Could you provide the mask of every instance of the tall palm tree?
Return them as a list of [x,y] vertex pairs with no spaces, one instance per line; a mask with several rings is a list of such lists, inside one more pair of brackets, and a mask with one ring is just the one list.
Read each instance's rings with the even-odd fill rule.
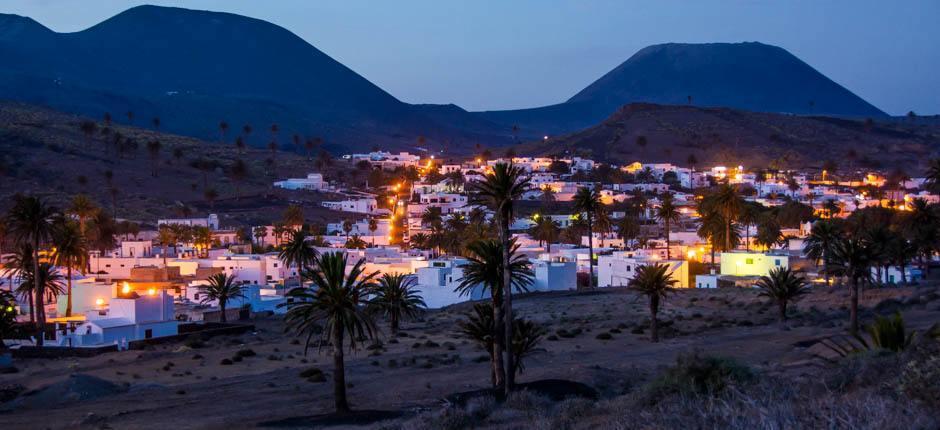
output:
[[309,236],[306,231],[300,230],[296,230],[291,233],[290,239],[278,253],[278,258],[287,269],[292,265],[298,268],[297,272],[299,276],[303,274],[304,270],[315,262],[317,255],[317,251],[308,242]]
[[504,301],[505,293],[502,288],[507,282],[506,274],[509,274],[508,283],[518,291],[525,291],[533,283],[534,275],[529,261],[524,254],[517,253],[519,246],[511,239],[509,251],[509,267],[504,267],[504,252],[502,243],[498,240],[484,239],[468,244],[467,249],[467,263],[462,266],[463,274],[456,291],[463,295],[469,295],[479,287],[484,294],[488,289],[493,305],[493,319],[496,329],[494,334],[492,371],[494,375],[494,387],[504,387],[506,381],[506,368],[509,364],[505,358],[506,339],[513,339],[505,336],[505,329],[501,326],[505,322]]
[[71,221],[66,221],[57,227],[53,239],[54,251],[52,259],[55,265],[66,268],[67,294],[66,317],[72,317],[72,270],[75,269],[83,273],[89,262],[89,252],[87,242],[81,232],[78,223]]
[[217,273],[210,276],[207,280],[209,284],[197,287],[202,295],[201,303],[206,304],[213,301],[218,301],[221,313],[220,320],[223,324],[227,322],[226,311],[228,301],[238,298],[245,298],[244,291],[244,285],[237,282],[236,276],[223,273]]
[[766,297],[773,301],[778,305],[779,313],[779,319],[782,325],[787,319],[787,307],[789,303],[797,301],[804,295],[809,293],[809,288],[808,284],[804,278],[794,272],[788,267],[778,267],[771,270],[767,275],[763,276],[757,281],[756,286],[761,289],[759,296]]
[[86,234],[87,223],[100,209],[87,195],[79,194],[72,198],[66,213],[75,217],[78,219],[79,224],[82,235]]
[[746,251],[749,251],[750,240],[751,236],[750,232],[750,228],[758,223],[761,219],[762,211],[764,208],[760,203],[754,202],[743,202],[740,208],[740,211],[738,215],[738,219],[744,227],[745,237],[745,247]]
[[831,220],[820,220],[813,224],[811,231],[804,243],[804,253],[818,265],[821,261],[823,265],[825,284],[830,287],[830,261],[835,245],[841,239],[842,231],[838,222]]
[[309,288],[295,288],[288,293],[287,312],[285,319],[289,329],[306,336],[305,351],[314,335],[319,335],[321,344],[332,343],[334,391],[335,410],[338,414],[350,412],[346,392],[344,347],[347,343],[354,350],[362,339],[372,339],[378,330],[372,317],[366,309],[370,302],[367,297],[374,288],[374,282],[379,272],[368,274],[364,272],[365,259],[361,259],[347,272],[347,257],[344,253],[332,252],[320,256],[312,269],[306,269],[302,275],[314,284]]
[[[513,201],[521,199],[524,193],[530,189],[531,185],[530,178],[521,167],[509,163],[497,163],[483,180],[473,182],[470,187],[474,193],[473,199],[477,203],[488,208],[494,212],[503,254],[503,294],[504,320],[495,321],[504,331],[503,338],[512,339],[512,323],[504,324],[505,321],[513,321],[512,300],[511,252],[513,245],[510,239],[509,226],[515,214]],[[505,364],[503,371],[505,376],[504,392],[508,394],[512,390],[514,375],[511,371],[513,364],[512,352],[510,348],[504,348],[503,352]]]
[[736,188],[728,183],[724,183],[719,185],[718,189],[710,198],[715,209],[715,211],[721,215],[725,222],[725,233],[724,237],[725,243],[725,250],[731,250],[732,225],[739,215],[743,201],[738,193]]
[[928,190],[934,193],[940,192],[940,158],[934,158],[929,160],[928,167],[925,177],[926,179],[925,184]]
[[417,284],[416,278],[412,275],[398,273],[394,274],[385,273],[379,280],[372,293],[371,304],[375,310],[383,314],[390,322],[390,330],[393,335],[397,334],[399,327],[399,322],[404,318],[416,318],[426,306],[424,301],[416,289]]
[[[15,242],[22,244],[28,244],[32,247],[33,255],[33,274],[37,274],[39,270],[39,253],[40,247],[51,239],[55,229],[55,219],[60,215],[54,207],[48,205],[39,198],[33,196],[15,195],[13,207],[9,211],[7,217],[8,225]],[[35,283],[34,288],[38,334],[37,339],[37,346],[42,346],[44,342],[45,324],[44,298],[41,293],[43,290],[40,284],[40,276],[34,276]]]
[[171,245],[175,247],[178,239],[176,233],[171,225],[163,224],[158,227],[157,242],[162,246],[163,250],[162,254],[163,256],[163,263],[164,267],[167,267],[167,247]]
[[378,222],[374,217],[370,217],[368,221],[368,228],[370,232],[370,234],[372,238],[372,247],[375,247],[375,231],[377,231],[378,227]]
[[858,298],[860,285],[871,282],[872,253],[868,242],[861,238],[848,238],[836,241],[833,247],[828,270],[837,275],[846,277],[850,283],[850,332],[854,337],[858,332]]
[[[33,250],[31,245],[27,243],[17,244],[12,255],[7,257],[3,266],[7,271],[11,289],[13,288],[13,278],[18,276],[21,280],[26,278],[28,273],[33,272]],[[34,286],[27,284],[22,284],[16,288],[16,293],[20,298],[29,304],[30,312],[30,322],[35,324],[36,316],[34,301],[35,297],[32,293]]]
[[535,225],[531,228],[530,233],[534,239],[538,240],[540,244],[545,243],[547,253],[551,253],[551,243],[557,241],[560,234],[560,228],[557,222],[556,222],[549,217],[538,214],[534,217]]
[[291,227],[302,226],[304,223],[304,216],[303,209],[299,205],[295,205],[291,204],[286,208],[283,216],[283,220],[284,224]]
[[640,227],[639,222],[635,215],[628,213],[617,222],[617,234],[624,242],[625,246],[637,239],[640,234]]
[[207,259],[210,247],[212,246],[213,238],[211,230],[205,226],[195,226],[192,230],[193,242],[197,249],[201,251],[200,255]]
[[589,273],[588,288],[594,288],[594,270],[593,235],[593,220],[598,211],[602,210],[603,205],[600,199],[600,194],[597,187],[589,188],[583,187],[578,189],[573,199],[575,213],[584,213],[588,231],[589,253]]
[[628,286],[649,298],[651,342],[659,342],[658,325],[658,313],[661,305],[661,301],[664,301],[668,294],[674,291],[673,285],[678,282],[668,271],[668,266],[664,264],[657,264],[653,265],[644,265],[637,267],[633,278],[629,281]]
[[667,194],[663,198],[659,207],[656,209],[655,214],[656,219],[664,224],[666,240],[666,259],[670,260],[670,224],[679,222],[680,218],[680,213],[673,200],[672,194]]

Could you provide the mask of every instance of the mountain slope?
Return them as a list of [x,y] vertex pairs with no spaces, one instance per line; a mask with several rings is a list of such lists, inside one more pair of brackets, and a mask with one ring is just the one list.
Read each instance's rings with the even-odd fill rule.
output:
[[694,155],[703,164],[738,164],[765,166],[775,161],[780,167],[816,167],[828,158],[846,167],[902,167],[913,172],[927,159],[940,151],[940,128],[936,124],[889,121],[868,121],[815,116],[799,116],[769,113],[761,113],[725,108],[708,108],[638,103],[626,105],[601,123],[572,134],[522,144],[517,149],[517,153],[531,155],[553,155],[576,154],[622,165],[635,161],[685,163],[689,155]]
[[886,114],[820,73],[782,48],[758,43],[715,43],[711,44],[666,44],[650,46],[639,51],[623,63],[563,103],[546,107],[513,111],[479,112],[481,117],[506,124],[515,123],[535,134],[549,134],[572,131],[597,123],[624,104],[641,102],[678,105],[690,104],[707,107],[726,107],[751,111],[863,118],[869,117],[878,118]]
[[[263,21],[232,14],[140,5],[77,33],[56,34],[28,18],[0,14],[0,52],[6,60],[0,64],[0,98],[43,104],[99,118],[106,110],[121,120],[129,110],[139,123],[149,123],[151,118],[159,116],[165,129],[202,138],[217,138],[219,121],[226,120],[235,131],[248,122],[256,131],[246,140],[261,147],[274,137],[265,132],[275,122],[284,132],[324,137],[335,146],[363,148],[377,144],[408,147],[419,134],[438,139],[475,140],[482,136],[463,130],[460,121],[442,124],[426,116],[422,111],[400,101],[287,30]],[[485,123],[466,114],[467,121]]]

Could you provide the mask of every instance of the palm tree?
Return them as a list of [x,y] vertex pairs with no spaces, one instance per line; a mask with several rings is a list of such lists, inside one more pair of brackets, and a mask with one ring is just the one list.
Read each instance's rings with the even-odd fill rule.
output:
[[749,252],[750,238],[751,238],[750,231],[751,226],[755,225],[759,222],[762,210],[764,208],[760,203],[754,202],[743,202],[740,208],[740,211],[738,215],[738,219],[744,227],[745,237],[745,250]]
[[348,220],[344,220],[342,224],[342,228],[344,232],[347,239],[348,241],[351,232],[353,228],[353,224],[352,221]]
[[[513,201],[521,199],[523,195],[530,187],[531,183],[523,168],[514,165],[510,163],[498,163],[493,167],[492,172],[486,175],[483,180],[472,182],[471,189],[475,192],[473,200],[494,212],[503,254],[503,304],[505,321],[513,321],[512,308],[511,258],[512,244],[510,239],[509,226],[514,216],[514,210]],[[510,348],[503,348],[505,366],[503,370],[505,377],[504,391],[507,395],[512,389],[514,377],[511,371],[513,364],[512,352]],[[502,320],[497,321],[505,332],[504,339],[512,339],[512,324],[504,324]]]
[[146,145],[151,161],[151,177],[157,177],[158,173],[157,169],[159,162],[159,157],[162,145],[157,139],[152,141],[148,141]]
[[538,214],[534,215],[535,225],[531,228],[530,233],[540,244],[545,243],[547,253],[551,254],[551,243],[557,241],[560,233],[560,228],[557,222],[556,222],[549,217]]
[[670,224],[679,222],[680,218],[680,214],[677,207],[675,206],[672,195],[667,193],[663,198],[660,206],[656,209],[655,218],[664,224],[665,228],[666,244],[666,259],[670,260]]
[[589,248],[589,273],[588,288],[594,288],[594,270],[593,235],[593,219],[597,212],[602,209],[603,205],[600,200],[600,194],[597,187],[591,188],[582,187],[578,189],[573,199],[575,212],[585,214],[585,218],[587,223]]
[[756,286],[761,289],[759,296],[766,297],[773,301],[778,305],[779,313],[779,319],[782,325],[787,319],[787,304],[798,300],[804,295],[809,293],[809,286],[805,279],[794,272],[790,268],[778,267],[771,270],[767,275],[763,276],[757,281]]
[[236,200],[240,200],[240,193],[239,191],[241,182],[245,180],[250,175],[248,165],[240,159],[236,159],[229,168],[228,175],[235,185],[235,190]]
[[811,231],[805,241],[803,250],[807,257],[815,261],[817,265],[822,261],[826,287],[830,285],[830,260],[836,243],[840,240],[842,232],[836,221],[828,220],[820,220],[813,224]]
[[7,347],[3,340],[5,338],[12,337],[11,334],[16,322],[16,313],[15,309],[16,301],[15,296],[9,291],[0,289],[0,354],[6,351]]
[[[41,245],[48,241],[52,238],[55,228],[55,220],[59,215],[56,209],[48,205],[39,198],[33,196],[15,195],[13,207],[8,211],[7,222],[15,243],[31,245],[33,254],[32,261],[34,275],[39,272],[39,252]],[[40,276],[34,276],[34,288],[38,332],[37,341],[37,346],[42,346],[44,342],[45,324],[44,298],[42,294],[43,286],[39,285]]]
[[66,221],[57,227],[53,239],[54,251],[52,259],[55,265],[66,268],[67,294],[66,317],[72,317],[72,270],[76,269],[83,273],[89,262],[89,252],[87,243],[78,226],[75,222],[70,221]]
[[285,210],[283,217],[284,224],[291,227],[298,226],[302,226],[304,223],[304,215],[303,210],[300,206],[291,204]]
[[331,252],[320,256],[316,261],[315,267],[304,271],[303,276],[312,282],[312,288],[295,288],[287,294],[289,300],[286,305],[288,309],[285,319],[289,328],[302,335],[306,334],[305,353],[313,336],[320,335],[319,346],[332,342],[334,391],[335,409],[337,413],[346,413],[350,411],[346,394],[345,368],[343,347],[348,342],[350,349],[355,349],[361,340],[374,338],[377,328],[373,319],[366,308],[369,304],[367,297],[374,288],[374,281],[379,272],[368,274],[364,273],[365,260],[361,259],[347,272],[347,255],[337,252]]
[[252,229],[252,234],[258,244],[260,245],[263,243],[263,239],[267,236],[267,227],[263,226],[257,226]]
[[869,244],[865,239],[853,238],[836,240],[830,258],[830,266],[826,268],[838,276],[843,276],[848,278],[851,287],[850,292],[850,332],[854,337],[858,332],[858,305],[859,285],[871,282],[872,253]]
[[201,300],[201,304],[206,304],[212,301],[218,301],[221,313],[220,320],[223,324],[227,322],[226,311],[227,303],[231,300],[238,298],[245,298],[244,291],[244,285],[236,282],[236,276],[223,273],[218,273],[209,277],[207,280],[209,284],[198,287],[200,292],[203,296]]
[[635,240],[640,234],[640,226],[636,216],[628,213],[617,222],[617,234],[624,242],[625,246]]
[[175,231],[170,225],[164,224],[158,227],[157,242],[162,246],[163,250],[162,254],[163,256],[163,263],[164,267],[167,267],[167,247],[171,245],[175,247],[178,239]]
[[213,242],[212,232],[207,226],[195,226],[192,230],[193,241],[197,248],[201,250],[201,255],[208,258],[209,250]]
[[82,194],[78,194],[72,198],[66,213],[75,217],[78,219],[81,234],[85,235],[88,221],[100,210],[96,204],[86,195]]
[[725,246],[725,250],[731,250],[732,225],[739,215],[742,204],[742,200],[734,186],[725,183],[720,185],[717,190],[710,198],[715,209],[715,211],[721,215],[725,222],[725,232],[724,236]]
[[288,268],[292,265],[298,268],[297,272],[300,276],[307,267],[315,263],[317,255],[316,249],[309,245],[307,241],[309,237],[306,231],[301,230],[297,230],[292,232],[290,240],[285,245],[278,253],[279,260]]
[[628,286],[647,296],[649,300],[649,304],[651,320],[650,322],[651,338],[651,342],[659,342],[658,325],[657,315],[662,301],[664,301],[668,294],[674,291],[673,285],[678,282],[668,271],[668,265],[662,264],[656,264],[654,265],[644,265],[637,267],[633,278],[629,281]]
[[413,275],[403,274],[390,274],[386,273],[379,280],[378,285],[373,289],[371,303],[375,310],[382,313],[390,322],[391,335],[397,334],[399,327],[399,322],[404,318],[416,318],[426,305],[416,288],[417,284],[416,279]]
[[370,233],[372,240],[372,247],[375,247],[375,231],[377,231],[378,227],[378,221],[373,217],[368,219],[368,229]]
[[[533,283],[534,275],[530,263],[524,254],[517,254],[519,246],[511,239],[508,252],[504,252],[502,243],[498,240],[484,239],[468,244],[467,249],[467,263],[462,266],[463,276],[456,290],[462,295],[469,295],[478,288],[484,293],[489,290],[493,306],[493,319],[495,323],[493,359],[494,387],[504,386],[508,381],[505,367],[510,365],[505,356],[506,340],[512,337],[505,337],[506,331],[502,326],[505,322],[504,300],[505,293],[502,287],[507,283],[519,291],[525,291]],[[509,254],[509,267],[504,266],[504,254]],[[509,273],[508,282],[505,275]]]
[[[17,244],[12,255],[7,257],[3,267],[7,272],[11,288],[13,288],[13,277],[17,275],[21,279],[25,279],[27,273],[33,272],[33,251],[32,246],[27,243]],[[29,303],[30,311],[30,322],[35,324],[36,318],[33,292],[34,286],[23,284],[16,288],[17,295],[23,300]]]

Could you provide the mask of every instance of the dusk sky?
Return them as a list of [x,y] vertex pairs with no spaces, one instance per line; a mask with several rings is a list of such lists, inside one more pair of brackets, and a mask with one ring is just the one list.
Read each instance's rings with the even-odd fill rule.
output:
[[901,2],[848,0],[832,1],[657,1],[653,2],[520,0],[516,1],[413,1],[205,0],[183,1],[79,0],[3,0],[0,12],[26,15],[59,32],[79,31],[135,5],[152,4],[229,12],[259,18],[287,28],[400,99],[412,103],[455,103],[469,110],[524,108],[557,103],[565,100],[646,45],[670,42],[725,42],[758,41],[783,47],[837,82],[891,114],[900,115],[912,110],[920,114],[940,114],[940,25],[940,0],[906,0]]

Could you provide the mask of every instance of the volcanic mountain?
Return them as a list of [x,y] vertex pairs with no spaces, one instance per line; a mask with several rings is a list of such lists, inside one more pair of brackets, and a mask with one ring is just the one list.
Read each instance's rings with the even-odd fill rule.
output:
[[481,117],[500,123],[517,125],[530,135],[553,134],[578,130],[598,123],[625,104],[642,102],[669,105],[691,105],[703,107],[723,107],[758,112],[861,118],[879,118],[886,114],[822,74],[784,49],[755,42],[743,43],[681,44],[652,45],[639,51],[623,63],[561,104],[532,109],[480,112]]
[[244,136],[250,145],[263,146],[279,136],[268,131],[273,123],[279,125],[281,144],[288,142],[290,134],[325,137],[328,148],[361,149],[377,145],[405,148],[412,145],[420,134],[431,140],[469,141],[509,139],[510,132],[457,108],[431,106],[414,107],[399,100],[287,30],[267,22],[232,14],[140,5],[85,30],[73,33],[56,33],[27,17],[0,14],[0,98],[40,104],[97,118],[110,111],[116,121],[150,125],[154,117],[160,117],[160,126],[176,133],[211,139],[220,138],[220,121],[225,121],[230,125],[229,136],[242,133],[244,124],[251,124],[254,131]]

